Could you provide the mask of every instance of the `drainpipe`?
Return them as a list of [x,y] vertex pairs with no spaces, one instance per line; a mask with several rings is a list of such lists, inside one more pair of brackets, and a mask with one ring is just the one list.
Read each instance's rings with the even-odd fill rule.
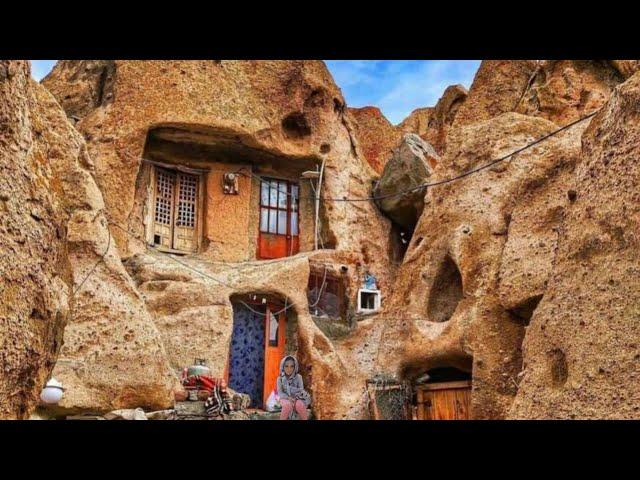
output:
[[318,250],[318,236],[319,218],[320,198],[320,194],[322,183],[325,164],[325,159],[323,158],[320,170],[316,192],[315,215],[315,220],[314,243],[314,250]]

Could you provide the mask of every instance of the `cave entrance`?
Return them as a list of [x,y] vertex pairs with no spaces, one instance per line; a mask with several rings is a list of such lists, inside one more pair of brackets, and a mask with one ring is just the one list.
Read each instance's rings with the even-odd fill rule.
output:
[[472,388],[471,374],[452,367],[432,368],[413,385],[414,395],[413,401],[414,407],[414,418],[418,420],[470,420],[471,386]]
[[233,328],[227,366],[225,370],[225,374],[229,387],[235,391],[249,395],[251,399],[250,406],[254,408],[263,408],[270,394],[276,387],[276,381],[279,374],[279,364],[286,351],[287,337],[287,311],[284,311],[284,303],[278,299],[267,295],[251,294],[232,298],[233,314]]

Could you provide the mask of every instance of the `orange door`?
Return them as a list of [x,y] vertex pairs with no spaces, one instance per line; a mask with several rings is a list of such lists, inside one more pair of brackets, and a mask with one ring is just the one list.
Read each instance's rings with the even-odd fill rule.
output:
[[264,397],[263,401],[266,402],[270,394],[276,387],[276,383],[279,372],[279,365],[281,360],[285,353],[286,325],[286,312],[281,312],[276,316],[271,312],[277,312],[283,308],[270,305],[267,310],[265,334],[265,351],[264,386],[263,391]]
[[260,215],[260,226],[257,257],[261,259],[270,259],[296,255],[299,250],[299,215],[298,206],[299,186],[285,180],[265,179],[261,184]]
[[465,420],[470,418],[471,381],[455,381],[422,385],[417,388],[417,420]]

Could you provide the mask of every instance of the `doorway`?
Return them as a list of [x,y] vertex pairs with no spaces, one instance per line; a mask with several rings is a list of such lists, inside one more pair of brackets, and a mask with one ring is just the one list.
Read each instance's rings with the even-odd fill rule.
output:
[[298,254],[300,245],[299,238],[299,188],[298,184],[285,180],[264,178],[260,183],[260,223],[257,259],[268,259],[281,258]]
[[429,371],[424,382],[414,385],[414,418],[418,420],[470,420],[471,384],[471,375],[455,368],[437,368]]
[[226,375],[229,387],[235,391],[249,395],[251,399],[250,408],[263,408],[270,394],[276,387],[276,383],[279,372],[279,363],[285,351],[286,335],[286,312],[282,311],[283,306],[273,303],[264,304],[240,301],[235,301],[233,305],[233,328]]

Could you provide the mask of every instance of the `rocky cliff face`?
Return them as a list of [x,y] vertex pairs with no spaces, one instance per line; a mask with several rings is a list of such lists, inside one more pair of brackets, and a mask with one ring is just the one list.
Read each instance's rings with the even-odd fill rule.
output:
[[[144,402],[156,406],[165,405],[170,401],[171,379],[158,336],[141,300],[122,266],[116,245],[109,237],[102,196],[93,178],[93,165],[81,136],[76,132],[51,94],[31,79],[27,63],[8,62],[4,96],[0,99],[6,122],[7,168],[19,168],[20,172],[2,174],[7,235],[1,235],[7,249],[6,272],[3,276],[3,291],[12,298],[4,298],[0,305],[7,310],[9,329],[3,335],[7,354],[3,362],[6,372],[14,372],[5,377],[11,390],[1,403],[4,415],[24,416],[35,407],[39,392],[58,358],[53,374],[67,389],[61,408],[99,407],[105,410],[121,405]],[[108,390],[108,396],[95,396],[98,389]],[[124,386],[129,381],[138,387],[128,390]],[[10,410],[16,405],[21,405],[18,412]],[[69,364],[74,366],[73,373],[69,373]],[[105,340],[97,347],[99,337]]]
[[[543,62],[483,62],[467,98],[458,111],[446,139],[446,152],[431,180],[449,178],[495,159],[599,108],[606,108],[589,124],[588,120],[479,174],[429,190],[425,198],[425,207],[398,275],[390,312],[395,317],[381,337],[381,353],[377,364],[411,380],[434,368],[454,367],[472,375],[472,416],[476,418],[556,418],[635,417],[636,389],[622,386],[624,379],[637,374],[634,364],[635,332],[625,321],[633,317],[634,288],[628,276],[636,266],[624,253],[633,248],[633,193],[616,197],[613,191],[635,192],[633,169],[628,165],[635,136],[637,75],[615,89],[625,76],[619,72],[634,65],[616,66],[610,62],[547,61]],[[525,111],[527,116],[506,112]],[[578,190],[584,190],[580,204]]]
[[625,79],[608,61],[598,61],[586,60],[580,61],[558,60],[539,62],[530,82],[514,110],[529,115],[545,118],[559,125],[564,125],[598,109],[607,101],[614,87]]
[[[640,229],[637,156],[640,152],[640,80],[637,61],[483,61],[469,92],[458,86],[449,87],[436,107],[418,111],[396,128],[371,109],[349,110],[322,62],[142,61],[62,61],[44,82],[57,99],[30,79],[27,62],[0,61],[0,332],[0,418],[24,418],[36,406],[39,390],[52,373],[67,389],[59,409],[66,412],[100,412],[121,408],[163,408],[171,405],[176,371],[196,355],[205,357],[217,374],[225,365],[233,322],[233,299],[256,291],[290,300],[296,353],[308,369],[303,375],[313,394],[316,418],[365,418],[364,381],[379,372],[413,380],[432,369],[454,367],[472,376],[472,418],[639,418],[640,392],[634,385],[638,371],[638,240]],[[178,263],[145,250],[136,190],[148,131],[158,128],[181,140],[205,142],[218,153],[280,158],[287,165],[325,164],[325,198],[365,197],[372,193],[374,170],[394,155],[383,154],[405,129],[432,143],[440,157],[430,165],[429,182],[451,178],[511,152],[600,107],[599,115],[477,174],[428,189],[412,239],[397,272],[390,259],[390,224],[372,203],[325,202],[320,213],[325,250],[303,253],[285,260],[232,264],[191,256]],[[357,289],[363,265],[371,267],[384,287],[384,312],[353,324],[342,338],[324,332],[309,312],[306,285],[312,266],[330,268]]]
[[380,175],[386,163],[391,156],[393,148],[396,146],[400,139],[400,132],[387,120],[379,109],[375,107],[365,107],[361,108],[347,108],[353,118],[354,132],[360,147],[361,153],[374,170]]
[[[395,368],[405,378],[414,378],[433,368],[453,367],[473,374],[472,410],[475,418],[503,418],[516,392],[515,382],[521,366],[520,348],[527,316],[519,313],[542,292],[551,268],[556,236],[553,229],[557,227],[568,200],[564,189],[574,167],[579,149],[579,134],[572,132],[542,147],[521,153],[510,161],[498,164],[484,172],[441,186],[429,188],[425,197],[425,207],[396,278],[395,295],[391,302],[390,320],[381,343],[380,369]],[[506,154],[554,130],[555,126],[549,121],[507,112],[493,119],[452,130],[448,138],[447,152],[431,177],[433,182],[452,177]]]
[[640,418],[640,391],[636,379],[640,374],[639,325],[640,285],[637,279],[640,266],[638,255],[640,228],[640,167],[637,161],[640,150],[640,74],[636,74],[616,88],[604,108],[592,121],[582,138],[581,161],[571,182],[566,188],[574,200],[566,210],[559,232],[557,251],[547,288],[527,330],[524,342],[524,375],[509,416],[518,418]]
[[0,211],[0,369],[0,418],[25,418],[34,407],[41,389],[48,378],[62,343],[62,333],[69,316],[72,300],[72,283],[66,236],[68,218],[60,198],[61,188],[54,178],[48,159],[50,152],[59,158],[75,161],[79,152],[73,142],[63,138],[51,138],[50,122],[36,111],[34,90],[40,88],[31,81],[28,61],[4,61],[0,62]]

